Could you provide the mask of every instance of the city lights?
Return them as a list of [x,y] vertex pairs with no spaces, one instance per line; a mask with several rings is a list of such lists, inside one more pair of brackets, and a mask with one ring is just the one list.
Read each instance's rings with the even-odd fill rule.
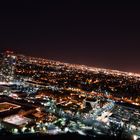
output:
[[39,134],[49,134],[54,135],[68,133],[77,133],[81,135],[87,135],[92,137],[103,136],[109,136],[115,138],[129,138],[133,137],[134,140],[138,139],[140,137],[136,133],[140,133],[140,82],[140,75],[138,74],[123,72],[115,70],[105,69],[92,67],[88,67],[83,65],[70,64],[46,59],[38,58],[16,54],[9,52],[3,53],[0,71],[0,135],[4,129],[7,133],[19,135],[23,133],[28,134],[38,133]]

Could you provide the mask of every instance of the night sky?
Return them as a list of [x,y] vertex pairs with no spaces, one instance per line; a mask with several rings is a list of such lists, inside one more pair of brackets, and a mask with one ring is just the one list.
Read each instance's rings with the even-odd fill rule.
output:
[[7,50],[12,50],[18,53],[34,56],[40,57],[72,63],[82,64],[106,68],[117,69],[119,70],[136,72],[140,73],[140,9],[140,5],[135,5],[101,4],[90,4],[88,5],[80,3],[66,4],[41,4],[33,2],[34,3],[21,3],[15,4],[11,2],[11,3],[0,4],[0,51]]

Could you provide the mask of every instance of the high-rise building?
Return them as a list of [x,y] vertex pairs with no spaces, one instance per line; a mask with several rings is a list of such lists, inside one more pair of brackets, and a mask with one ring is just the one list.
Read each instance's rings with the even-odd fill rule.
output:
[[1,80],[4,82],[9,82],[14,80],[14,73],[16,62],[16,57],[13,52],[7,51],[3,53],[3,56],[1,68]]

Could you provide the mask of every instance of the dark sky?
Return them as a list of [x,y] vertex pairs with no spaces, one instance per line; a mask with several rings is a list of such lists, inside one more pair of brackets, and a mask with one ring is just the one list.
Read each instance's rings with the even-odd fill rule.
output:
[[67,4],[54,4],[24,3],[13,4],[12,2],[10,3],[1,4],[0,11],[0,51],[6,50],[8,49],[13,50],[18,53],[34,56],[44,57],[49,59],[58,60],[66,62],[82,64],[93,66],[116,69],[125,71],[140,72],[140,62],[139,64],[140,56],[140,5],[135,5],[103,4],[86,4],[79,3]]

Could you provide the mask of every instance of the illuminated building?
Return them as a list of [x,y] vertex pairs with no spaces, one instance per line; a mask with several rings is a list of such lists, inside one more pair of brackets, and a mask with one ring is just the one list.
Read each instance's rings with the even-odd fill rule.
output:
[[0,114],[1,116],[5,116],[15,113],[20,110],[21,106],[11,103],[7,102],[4,102],[0,103]]
[[16,56],[12,53],[14,52],[5,51],[7,52],[3,53],[3,59],[1,67],[1,76],[2,74],[1,81],[4,82],[10,82],[14,80],[14,72],[16,61]]
[[10,129],[15,128],[21,129],[22,128],[32,122],[32,120],[26,117],[19,115],[11,115],[13,116],[9,116],[3,119],[2,124],[5,124],[3,125]]

